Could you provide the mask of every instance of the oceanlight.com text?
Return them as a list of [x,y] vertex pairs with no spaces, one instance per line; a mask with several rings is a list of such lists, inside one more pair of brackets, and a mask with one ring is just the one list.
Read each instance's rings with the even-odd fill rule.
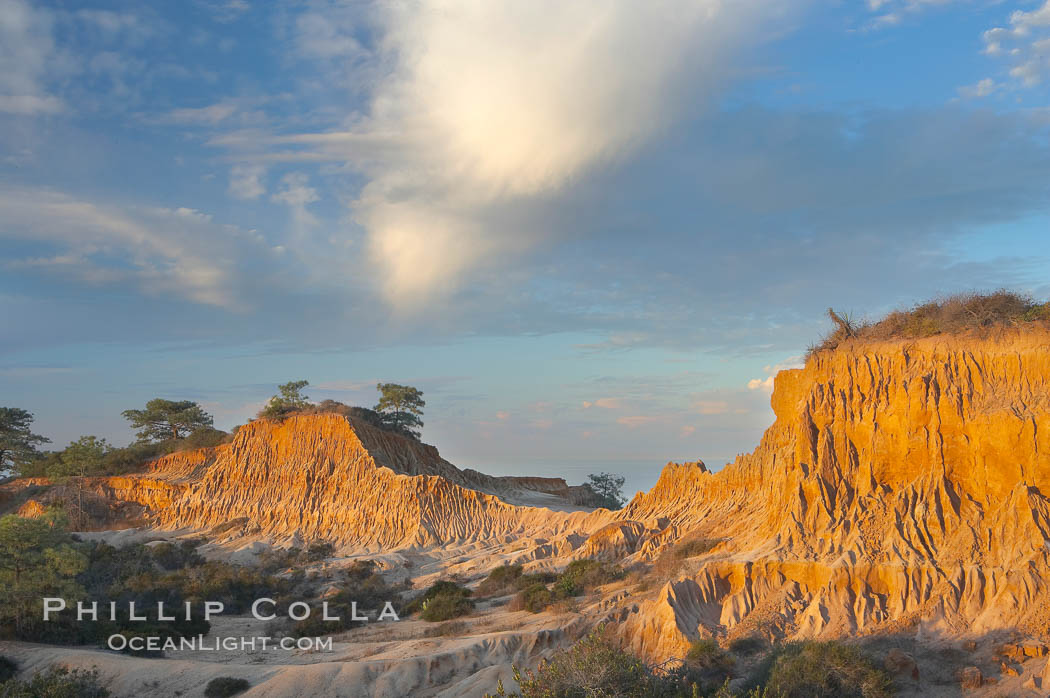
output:
[[110,650],[119,651],[130,650],[134,652],[203,651],[230,651],[263,652],[271,650],[314,652],[333,652],[333,642],[331,637],[286,637],[276,638],[267,636],[249,637],[219,637],[209,638],[202,635],[178,638],[153,636],[133,636],[129,638],[121,634],[115,634],[108,637],[107,644]]

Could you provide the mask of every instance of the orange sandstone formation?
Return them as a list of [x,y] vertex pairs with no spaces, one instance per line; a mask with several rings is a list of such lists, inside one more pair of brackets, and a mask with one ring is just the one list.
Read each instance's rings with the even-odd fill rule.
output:
[[927,637],[975,634],[1008,628],[1047,637],[1050,618],[1050,334],[1042,330],[987,337],[936,337],[913,341],[849,342],[811,357],[804,368],[779,373],[771,400],[777,418],[754,451],[713,474],[701,463],[669,464],[651,491],[637,495],[622,511],[563,511],[583,494],[560,480],[492,477],[455,468],[430,447],[335,415],[299,416],[279,424],[260,420],[241,428],[231,444],[172,455],[154,462],[147,474],[99,480],[98,493],[148,507],[154,524],[164,528],[216,527],[278,539],[325,539],[364,551],[433,547],[463,542],[508,560],[563,564],[578,557],[596,557],[629,563],[652,561],[678,542],[699,537],[721,541],[712,550],[692,559],[652,597],[628,595],[608,617],[620,618],[624,642],[649,658],[679,657],[692,638],[758,632],[777,637],[850,635],[877,632],[907,632]]
[[569,513],[507,503],[525,501],[565,506],[580,495],[561,480],[540,478],[520,484],[517,478],[494,478],[472,470],[462,471],[440,457],[435,448],[334,414],[292,417],[280,423],[262,420],[242,426],[231,443],[208,449],[176,453],[154,461],[145,475],[105,478],[99,487],[114,498],[143,504],[155,511],[155,523],[165,528],[208,528],[238,522],[237,530],[277,539],[322,540],[373,550],[483,540],[496,542],[541,534],[550,538],[597,525],[585,522],[596,517],[578,511]]
[[777,418],[756,449],[714,475],[697,466],[668,466],[654,489],[635,498],[618,516],[632,521],[661,517],[686,534],[728,539],[683,578],[669,582],[655,600],[641,605],[627,622],[626,635],[636,650],[655,656],[679,653],[690,638],[760,629],[774,635],[823,636],[905,630],[926,635],[960,635],[1013,627],[1044,637],[1050,629],[1050,557],[1050,335],[1040,331],[988,339],[937,337],[910,342],[850,343],[811,357],[804,368],[779,373],[771,401]]

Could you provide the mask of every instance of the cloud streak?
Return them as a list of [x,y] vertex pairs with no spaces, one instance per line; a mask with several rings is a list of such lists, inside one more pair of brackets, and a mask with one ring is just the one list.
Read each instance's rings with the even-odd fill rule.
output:
[[0,112],[20,115],[53,114],[63,111],[65,106],[61,98],[48,93],[46,84],[57,51],[52,34],[53,17],[50,12],[37,8],[22,0],[0,0]]
[[93,285],[131,282],[150,295],[175,294],[193,302],[236,311],[246,308],[246,299],[239,293],[236,256],[242,254],[249,248],[264,249],[258,236],[234,227],[215,223],[209,215],[187,208],[122,208],[93,202],[50,190],[16,188],[0,190],[0,216],[6,223],[0,230],[0,238],[46,245],[53,253],[42,255],[5,255],[5,267],[13,270],[33,268]]

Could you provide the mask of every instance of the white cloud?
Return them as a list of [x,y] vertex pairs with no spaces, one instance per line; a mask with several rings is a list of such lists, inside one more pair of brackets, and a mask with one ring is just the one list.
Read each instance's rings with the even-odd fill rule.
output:
[[[702,0],[612,1],[598,5],[582,0],[543,0],[522,4],[424,0],[409,4],[381,4],[376,11],[377,52],[362,69],[373,86],[366,115],[352,115],[344,132],[272,137],[270,159],[343,160],[369,179],[353,207],[354,218],[367,232],[367,248],[389,299],[402,307],[418,307],[460,287],[492,258],[513,262],[547,239],[547,228],[497,213],[553,198],[598,169],[621,161],[682,113],[683,107],[703,104],[728,75],[727,59],[746,42],[760,35],[762,21],[775,22],[782,11],[763,0]],[[308,14],[297,26],[301,52],[322,56],[358,55],[356,40],[346,28],[326,26]],[[234,135],[215,143],[238,148],[260,147],[254,135],[238,141]]]
[[773,389],[774,376],[770,375],[763,379],[752,379],[748,381],[747,386],[749,390],[760,390],[771,393]]
[[987,96],[993,93],[997,87],[995,81],[990,78],[985,78],[973,85],[962,87],[958,89],[959,94],[964,97],[973,98],[978,98]]
[[316,218],[307,210],[307,206],[320,200],[318,192],[309,185],[309,177],[303,173],[293,172],[283,176],[281,180],[283,188],[271,195],[271,201],[284,204],[292,210],[293,220],[300,233],[305,227],[316,224]]
[[47,78],[57,52],[52,35],[53,16],[46,10],[34,7],[23,0],[0,0],[0,112],[27,115],[46,113],[56,113],[65,109],[62,100],[48,93]]
[[237,198],[248,200],[256,199],[266,193],[266,188],[262,181],[266,171],[265,165],[236,165],[231,168],[229,186],[229,193]]
[[760,390],[769,393],[773,392],[775,376],[782,370],[799,368],[803,366],[803,358],[800,356],[793,356],[773,365],[766,365],[762,370],[768,375],[764,378],[758,378],[749,380],[746,387],[750,390]]
[[[983,33],[984,48],[982,52],[990,56],[1003,58],[1007,63],[1006,73],[1016,87],[1031,88],[1040,85],[1050,72],[1050,0],[1045,0],[1041,6],[1031,11],[1013,11],[1007,25],[992,28]],[[984,93],[971,96],[985,96],[995,90],[990,89]],[[987,82],[995,83],[989,80],[982,80],[977,87]]]
[[326,8],[327,12],[306,12],[295,19],[295,39],[298,50],[303,56],[326,59],[337,58],[342,59],[365,58],[369,53],[353,35],[357,17],[352,15],[348,16],[338,10],[343,8]]
[[53,96],[19,95],[0,95],[0,112],[22,115],[45,114],[55,114],[64,110],[65,106],[61,99]]

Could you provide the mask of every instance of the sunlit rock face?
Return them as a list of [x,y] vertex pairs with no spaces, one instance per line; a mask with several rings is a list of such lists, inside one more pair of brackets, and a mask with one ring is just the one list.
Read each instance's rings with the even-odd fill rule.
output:
[[1050,495],[1050,335],[1012,332],[992,338],[956,337],[846,345],[811,357],[803,368],[779,373],[771,401],[777,418],[754,451],[714,475],[695,465],[669,465],[652,491],[637,496],[619,516],[636,521],[660,517],[687,535],[726,539],[695,571],[666,585],[655,600],[642,604],[629,620],[626,635],[635,649],[650,655],[675,654],[696,636],[759,630],[782,636],[829,636],[903,630],[929,635],[978,633],[1014,627],[1040,636],[1048,634]]
[[434,447],[337,415],[307,415],[276,422],[260,420],[241,427],[232,442],[215,448],[176,453],[153,462],[145,475],[106,479],[103,485],[116,498],[138,502],[154,509],[156,525],[168,528],[209,528],[242,521],[239,531],[278,539],[327,540],[343,546],[381,549],[534,536],[542,533],[548,537],[593,528],[609,518],[609,512],[562,511],[510,503],[537,497],[545,503],[571,508],[580,497],[577,489],[553,478],[495,478],[471,470],[463,471],[442,459]]

